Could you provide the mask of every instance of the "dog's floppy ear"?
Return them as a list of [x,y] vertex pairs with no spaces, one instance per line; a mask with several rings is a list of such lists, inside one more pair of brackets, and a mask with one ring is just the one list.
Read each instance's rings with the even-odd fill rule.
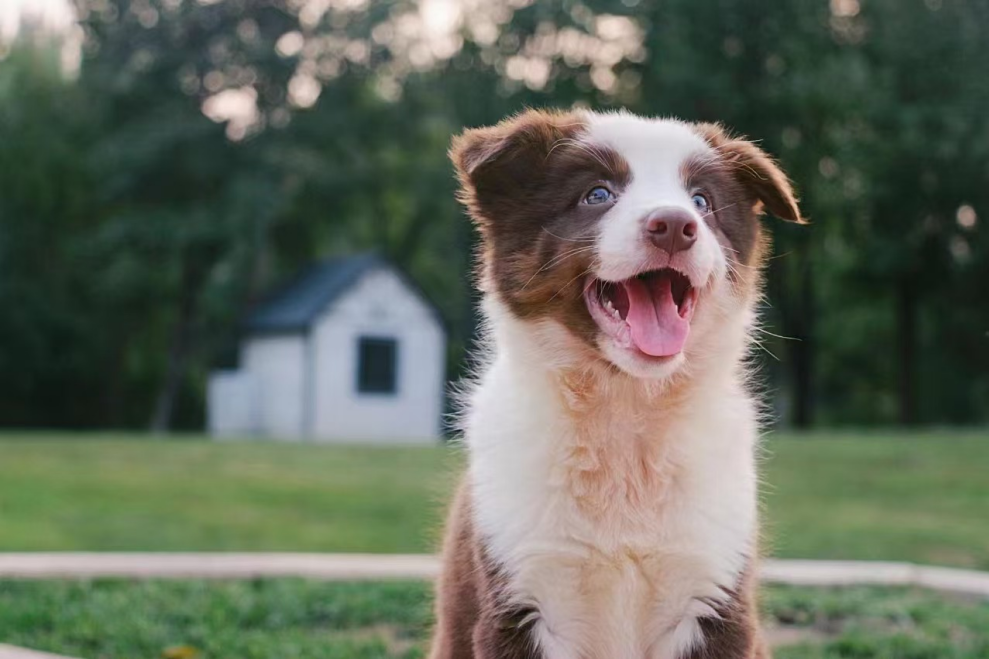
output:
[[450,154],[461,185],[459,198],[467,207],[475,221],[482,226],[510,212],[515,205],[524,204],[530,193],[541,185],[542,174],[546,160],[559,142],[575,135],[583,128],[584,123],[579,114],[529,110],[490,127],[469,129],[453,139]]
[[787,176],[767,153],[748,140],[730,135],[718,124],[702,123],[695,125],[698,131],[718,153],[721,160],[729,166],[734,176],[750,190],[755,198],[760,201],[775,216],[785,220],[803,224],[807,221],[802,217],[792,185]]

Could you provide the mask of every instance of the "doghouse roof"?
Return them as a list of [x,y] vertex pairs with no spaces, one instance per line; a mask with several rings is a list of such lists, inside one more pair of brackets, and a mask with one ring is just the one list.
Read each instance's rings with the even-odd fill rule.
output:
[[251,312],[245,321],[244,328],[248,334],[306,332],[314,321],[367,272],[380,267],[388,268],[400,276],[413,293],[422,299],[442,325],[442,320],[437,308],[422,294],[417,286],[397,268],[375,252],[356,255],[331,258],[312,265],[270,295]]

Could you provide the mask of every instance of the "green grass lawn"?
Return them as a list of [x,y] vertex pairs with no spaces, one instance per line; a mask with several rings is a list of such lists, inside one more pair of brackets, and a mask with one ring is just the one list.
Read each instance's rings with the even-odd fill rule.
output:
[[[184,581],[0,582],[0,637],[11,643],[91,659],[193,659],[243,658],[354,659],[422,657],[431,621],[429,587],[421,583],[324,583],[291,580],[221,582]],[[769,589],[764,596],[764,615],[777,659],[983,659],[989,656],[989,603],[946,598],[919,590],[858,588],[836,590],[780,588]]]
[[[363,448],[261,443],[214,443],[190,439],[154,440],[124,436],[0,434],[0,550],[241,550],[419,552],[435,549],[445,499],[459,469],[460,455],[447,448]],[[765,442],[764,495],[768,547],[774,555],[785,557],[901,560],[989,569],[989,431],[912,434],[817,434],[805,436],[774,435]]]
[[[190,439],[155,441],[132,436],[0,435],[0,550],[246,550],[416,552],[434,549],[444,504],[462,460],[456,452],[445,448],[365,448],[249,443],[220,444]],[[201,659],[283,657],[345,659],[421,657],[430,622],[429,587],[421,583],[349,584],[276,579],[253,581],[96,581],[0,582],[0,641],[93,659]],[[843,434],[771,437],[765,444],[764,497],[770,547],[777,556],[900,560],[989,568],[989,434],[972,432],[905,435]],[[989,604],[905,589],[802,589],[775,587],[766,590],[763,607],[780,659],[989,659]]]
[[39,436],[7,436],[0,440],[0,551],[136,550],[179,551],[183,550],[424,552],[434,548],[439,516],[459,463],[456,453],[439,448],[360,448],[264,443],[213,443],[205,441]]
[[775,437],[766,442],[767,456],[764,466],[764,498],[768,550],[774,555],[787,558],[897,560],[989,570],[989,430],[965,433],[887,434],[817,434],[804,437]]

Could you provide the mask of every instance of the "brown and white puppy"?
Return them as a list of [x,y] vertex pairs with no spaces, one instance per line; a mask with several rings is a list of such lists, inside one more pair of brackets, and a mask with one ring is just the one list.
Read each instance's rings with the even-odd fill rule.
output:
[[770,656],[760,640],[753,588],[757,545],[757,495],[754,454],[758,430],[756,405],[747,390],[745,362],[767,245],[759,218],[765,208],[784,220],[802,221],[788,179],[762,150],[716,126],[614,113],[530,111],[489,128],[469,130],[455,140],[451,153],[462,185],[461,196],[483,237],[479,274],[491,354],[464,406],[464,432],[470,463],[449,520],[438,597],[432,659],[546,658],[551,659],[760,659]]

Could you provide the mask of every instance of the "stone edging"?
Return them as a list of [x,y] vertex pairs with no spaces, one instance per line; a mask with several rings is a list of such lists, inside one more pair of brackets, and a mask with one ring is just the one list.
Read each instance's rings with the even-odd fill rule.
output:
[[761,567],[761,575],[764,582],[809,586],[875,585],[886,586],[915,586],[939,591],[980,596],[989,598],[989,573],[970,570],[917,565],[908,563],[861,561],[768,560]]
[[37,651],[3,644],[0,644],[0,659],[71,659],[71,658],[44,652]]
[[[222,579],[290,576],[330,580],[433,579],[439,571],[439,560],[430,555],[263,553],[0,553],[0,578],[31,579],[117,577],[124,578],[191,578]],[[895,586],[917,586],[941,591],[989,597],[989,573],[890,562],[788,560],[765,560],[759,569],[764,582],[810,586],[836,586],[861,584]]]

